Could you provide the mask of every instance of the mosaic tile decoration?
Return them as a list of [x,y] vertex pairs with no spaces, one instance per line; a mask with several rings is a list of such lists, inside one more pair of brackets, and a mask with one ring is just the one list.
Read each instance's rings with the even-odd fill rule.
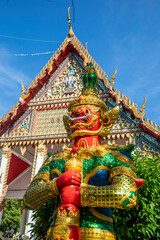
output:
[[31,119],[32,113],[31,113],[23,119],[19,124],[20,125],[16,127],[13,129],[14,130],[10,132],[10,136],[19,136],[28,135],[28,134],[30,130]]
[[35,133],[36,135],[53,134],[59,134],[66,133],[66,131],[63,122],[63,115],[67,114],[67,108],[60,108],[62,109],[57,109],[43,110],[37,112],[37,116],[35,129]]

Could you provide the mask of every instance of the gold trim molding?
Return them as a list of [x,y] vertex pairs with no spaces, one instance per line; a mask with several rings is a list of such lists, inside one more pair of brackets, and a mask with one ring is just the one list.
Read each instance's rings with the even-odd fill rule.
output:
[[105,230],[94,228],[80,228],[81,232],[81,240],[103,240],[101,239],[106,240],[116,240],[116,238],[114,234],[112,232]]
[[110,168],[102,165],[100,166],[99,166],[95,168],[94,169],[93,171],[88,174],[87,175],[85,178],[84,183],[88,184],[89,179],[95,175],[99,170],[104,170],[108,172],[110,172]]

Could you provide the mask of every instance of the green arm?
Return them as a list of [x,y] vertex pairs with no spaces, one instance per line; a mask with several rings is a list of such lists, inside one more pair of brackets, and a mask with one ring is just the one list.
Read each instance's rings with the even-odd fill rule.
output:
[[56,178],[52,179],[51,174],[51,168],[50,164],[52,160],[52,156],[46,160],[42,166],[38,173],[33,179],[31,183],[27,189],[23,199],[24,201],[24,205],[26,208],[33,209],[38,209],[40,206],[49,201],[60,194],[57,188],[56,183]]
[[104,207],[121,208],[121,209],[125,208],[130,207],[130,208],[136,205],[137,199],[137,188],[135,182],[131,177],[124,175],[117,175],[119,176],[115,176],[112,180],[112,185],[99,187],[91,186],[93,185],[83,184],[81,186],[81,204],[84,208],[85,206],[92,207]]
[[48,182],[43,181],[45,180],[36,180],[32,182],[31,183],[26,192],[23,199],[24,200],[24,204],[26,208],[34,209],[38,209],[40,206],[49,201],[55,197],[59,195],[58,188],[57,190],[56,183],[56,178]]

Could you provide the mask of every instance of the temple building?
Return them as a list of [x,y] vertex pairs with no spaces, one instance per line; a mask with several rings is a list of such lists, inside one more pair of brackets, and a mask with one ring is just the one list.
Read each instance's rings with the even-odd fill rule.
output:
[[[98,82],[97,87],[99,96],[107,105],[109,110],[118,105],[120,106],[120,112],[117,120],[108,136],[102,140],[105,143],[112,144],[123,144],[121,145],[135,144],[137,150],[142,150],[145,154],[149,154],[160,157],[160,128],[154,123],[146,117],[145,110],[146,98],[140,108],[133,102],[114,87],[114,82],[116,69],[109,81],[107,75],[89,54],[87,48],[83,46],[73,32],[69,18],[69,23],[70,27],[68,35],[45,66],[25,90],[22,82],[22,92],[18,102],[0,119],[0,203],[0,219],[2,215],[5,199],[15,198],[22,199],[27,187],[47,156],[47,153],[60,151],[66,145],[73,145],[67,137],[65,128],[63,124],[63,115],[67,113],[67,106],[74,98],[80,95],[82,87],[82,77],[85,71],[87,64],[91,62],[97,71],[98,77]],[[21,231],[23,232],[26,215],[26,210],[23,210],[22,215]]]

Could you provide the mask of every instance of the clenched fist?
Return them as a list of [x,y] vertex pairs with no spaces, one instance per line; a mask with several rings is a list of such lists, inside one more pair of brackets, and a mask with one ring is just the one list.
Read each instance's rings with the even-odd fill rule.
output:
[[80,172],[76,170],[71,169],[67,171],[57,178],[56,183],[57,187],[59,191],[60,192],[61,192],[63,188],[67,186],[72,185],[80,186],[81,182],[81,174]]

